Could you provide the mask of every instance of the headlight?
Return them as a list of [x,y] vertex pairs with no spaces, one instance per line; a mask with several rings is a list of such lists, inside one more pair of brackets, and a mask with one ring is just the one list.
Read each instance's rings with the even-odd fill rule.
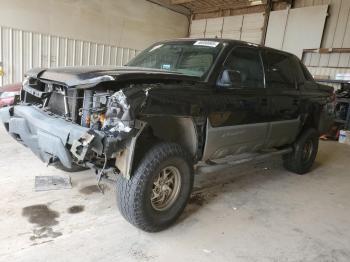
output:
[[14,92],[4,92],[0,94],[0,98],[3,99],[10,98],[20,94],[20,92],[16,92],[18,91]]

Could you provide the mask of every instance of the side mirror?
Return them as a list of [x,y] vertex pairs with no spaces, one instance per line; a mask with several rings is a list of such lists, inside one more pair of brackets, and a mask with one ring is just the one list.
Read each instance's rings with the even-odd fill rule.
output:
[[220,74],[220,76],[217,82],[217,86],[220,87],[225,88],[229,88],[240,87],[241,83],[242,83],[241,74],[239,71],[226,69]]

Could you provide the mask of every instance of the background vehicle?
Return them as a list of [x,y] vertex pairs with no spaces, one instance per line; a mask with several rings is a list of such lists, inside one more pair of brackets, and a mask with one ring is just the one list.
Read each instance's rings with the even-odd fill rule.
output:
[[232,164],[283,153],[285,168],[301,175],[309,171],[317,154],[321,118],[325,115],[323,108],[331,101],[333,89],[316,83],[305,67],[294,55],[239,41],[215,39],[181,39],[181,40],[158,43],[148,48],[123,68],[82,68],[36,69],[27,73],[23,84],[22,97],[23,103],[0,111],[1,116],[7,130],[19,141],[29,146],[34,153],[47,163],[61,163],[67,170],[78,166],[94,168],[99,178],[106,177],[112,172],[117,173],[117,200],[120,211],[129,222],[146,231],[159,231],[171,225],[183,211],[190,195],[193,183],[194,166]]
[[15,96],[20,94],[20,91],[22,87],[22,83],[14,83],[16,84],[7,85],[0,87],[0,107],[9,106],[14,104],[15,102]]

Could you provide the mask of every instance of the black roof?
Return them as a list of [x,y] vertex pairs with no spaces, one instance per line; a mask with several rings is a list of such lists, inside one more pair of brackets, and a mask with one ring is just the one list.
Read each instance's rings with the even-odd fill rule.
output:
[[295,56],[294,54],[281,50],[269,47],[264,46],[262,45],[244,41],[231,39],[219,38],[177,38],[179,39],[174,39],[157,42],[156,44],[165,43],[177,42],[184,41],[214,41],[222,43],[226,43],[233,46],[235,45],[246,46],[252,46],[259,47],[259,48],[273,51],[283,53],[287,55]]
[[231,39],[219,38],[180,38],[176,39],[173,39],[157,42],[160,43],[176,42],[185,41],[213,41],[223,43],[236,44],[240,44],[257,46],[261,46],[261,45],[244,41]]

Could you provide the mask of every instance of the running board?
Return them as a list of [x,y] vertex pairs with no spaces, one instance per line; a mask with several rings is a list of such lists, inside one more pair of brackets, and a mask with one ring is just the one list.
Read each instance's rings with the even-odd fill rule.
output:
[[197,165],[196,170],[198,173],[211,172],[218,170],[216,169],[221,169],[230,167],[252,161],[261,160],[275,156],[287,154],[292,152],[293,151],[292,147],[290,147],[283,149],[269,152],[259,153],[255,153],[243,154],[235,156],[230,156],[223,158],[219,159],[211,160],[211,164],[201,164]]

